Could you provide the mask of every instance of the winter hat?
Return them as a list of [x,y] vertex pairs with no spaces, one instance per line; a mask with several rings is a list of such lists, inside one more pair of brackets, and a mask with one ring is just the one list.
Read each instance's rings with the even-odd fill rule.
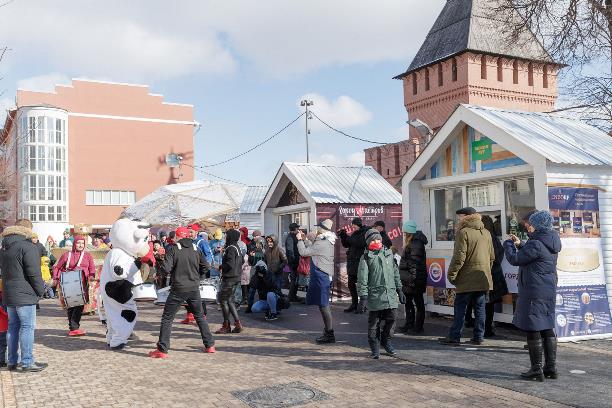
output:
[[68,234],[70,234],[70,229],[66,228],[68,229],[65,229],[63,233]]
[[267,271],[267,267],[266,263],[262,260],[260,260],[256,263],[255,268],[255,272],[258,273],[264,273],[264,275]]
[[548,211],[544,210],[540,210],[532,214],[529,218],[529,224],[534,227],[535,230],[553,230],[553,220],[551,215]]
[[365,239],[368,246],[372,241],[377,240],[382,240],[382,236],[381,235],[378,231],[374,229],[371,229],[366,232]]
[[351,224],[357,226],[357,227],[361,227],[363,226],[363,222],[361,218],[357,217],[352,220]]
[[329,219],[325,219],[316,225],[316,226],[328,231],[331,231],[333,226],[333,221]]
[[160,238],[168,236],[167,235],[165,231],[161,231],[159,234],[159,236]]
[[195,231],[199,231],[200,229],[200,225],[196,223],[194,223],[190,225],[189,224],[187,228]]
[[221,229],[219,228],[217,228],[214,233],[214,239],[217,240],[221,240],[222,238],[223,233]]
[[381,220],[377,221],[376,221],[373,226],[376,227],[382,227],[384,230],[386,227],[385,222]]
[[291,223],[289,226],[289,231],[294,231],[299,229],[300,225],[296,223]]
[[417,229],[417,225],[415,221],[411,220],[408,220],[403,223],[403,227],[402,231],[405,233],[413,234],[416,233]]
[[472,207],[465,207],[456,211],[456,214],[459,215],[472,215],[477,213],[476,209],[475,209]]
[[189,237],[190,233],[189,234],[189,229],[186,227],[178,227],[175,232],[175,234],[176,238],[180,240],[180,239],[187,238]]

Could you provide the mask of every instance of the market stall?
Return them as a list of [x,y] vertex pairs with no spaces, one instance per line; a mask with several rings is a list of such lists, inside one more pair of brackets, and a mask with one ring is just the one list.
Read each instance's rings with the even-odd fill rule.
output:
[[[457,208],[473,206],[482,214],[491,216],[495,223],[497,239],[506,239],[509,233],[528,238],[520,219],[532,209],[549,209],[552,213],[564,247],[558,260],[557,333],[563,338],[594,338],[612,335],[611,307],[612,303],[612,137],[581,122],[555,115],[495,109],[461,104],[402,178],[404,218],[415,219],[429,239],[428,268],[427,310],[452,314],[454,293],[452,285],[446,280],[446,271],[452,255]],[[510,293],[496,311],[495,320],[511,322],[513,313],[513,301],[516,297],[518,270],[504,261],[502,265]]]
[[[283,246],[291,223],[296,222],[305,230],[309,231],[319,222],[328,218],[334,221],[334,230],[345,228],[350,232],[352,218],[361,217],[366,225],[370,225],[379,220],[385,221],[389,236],[398,248],[402,246],[401,227],[401,195],[379,174],[371,167],[343,167],[317,164],[284,162],[281,166],[265,196],[261,205],[262,220],[265,234],[275,234],[280,237],[280,242]],[[339,297],[348,296],[346,268],[346,251],[337,240],[336,246],[336,277],[333,283],[333,294]]]

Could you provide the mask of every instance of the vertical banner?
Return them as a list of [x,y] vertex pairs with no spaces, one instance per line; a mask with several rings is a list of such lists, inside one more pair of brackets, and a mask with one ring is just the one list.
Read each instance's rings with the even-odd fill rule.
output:
[[[386,226],[386,231],[394,246],[401,251],[403,243],[403,239],[401,231],[402,225],[402,209],[400,204],[317,204],[316,209],[316,223],[326,219],[331,219],[334,223],[334,231],[342,229],[346,230],[349,235],[353,232],[353,228],[351,224],[353,218],[358,217],[362,218],[364,225],[369,226],[373,225],[377,221],[384,221]],[[339,238],[338,239],[335,246],[335,276],[333,284],[332,293],[333,297],[340,298],[351,296],[348,290],[348,279],[346,265],[346,253],[347,249],[343,247]]]
[[556,329],[558,337],[569,339],[579,339],[586,336],[612,334],[612,322],[605,284],[605,278],[600,227],[598,189],[571,187],[549,187],[549,204],[555,230],[559,232],[562,243],[562,249],[557,262],[558,284],[556,303]]

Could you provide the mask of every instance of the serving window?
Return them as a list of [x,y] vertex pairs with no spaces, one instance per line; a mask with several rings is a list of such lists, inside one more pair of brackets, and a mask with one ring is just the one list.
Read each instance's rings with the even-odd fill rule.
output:
[[436,241],[454,241],[455,235],[455,229],[458,219],[456,212],[458,209],[463,207],[463,193],[462,188],[448,188],[450,189],[435,190],[433,194],[434,198],[435,224],[435,233]]

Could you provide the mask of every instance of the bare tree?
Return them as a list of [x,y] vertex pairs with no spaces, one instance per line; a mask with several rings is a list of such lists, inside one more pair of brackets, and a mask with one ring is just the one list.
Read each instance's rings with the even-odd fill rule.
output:
[[[506,41],[515,43],[524,37],[524,32],[531,31],[556,61],[569,66],[562,75],[562,92],[568,96],[570,105],[562,110],[576,110],[581,118],[608,131],[612,128],[612,0],[498,0],[492,3],[491,12],[509,23]],[[523,18],[516,18],[517,11]]]

